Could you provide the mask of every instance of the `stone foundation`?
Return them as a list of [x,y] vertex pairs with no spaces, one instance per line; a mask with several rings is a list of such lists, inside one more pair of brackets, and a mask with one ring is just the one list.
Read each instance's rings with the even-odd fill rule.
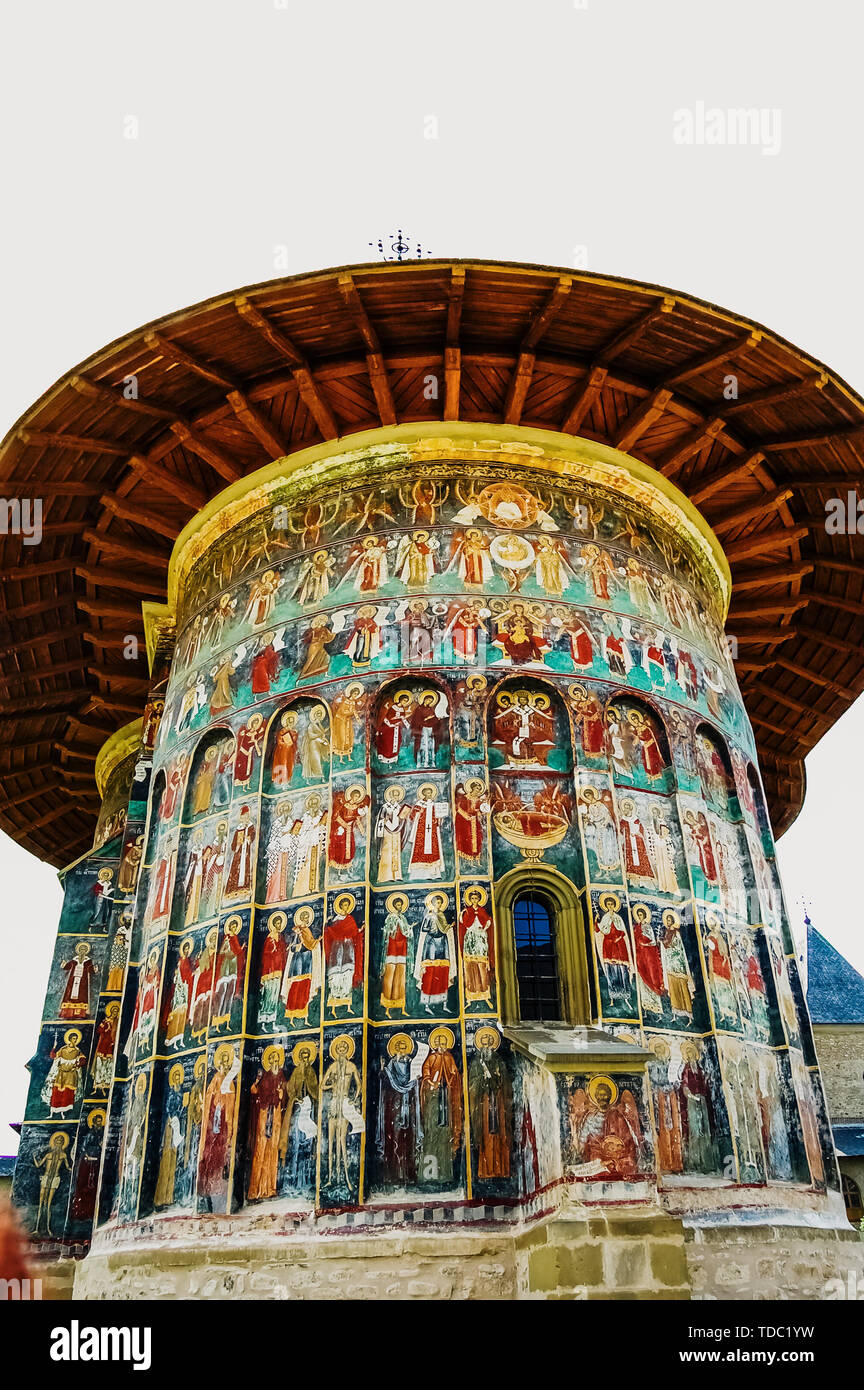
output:
[[689,1228],[686,1233],[686,1257],[692,1283],[692,1298],[747,1301],[864,1299],[864,1242],[853,1228],[826,1229],[779,1225]]

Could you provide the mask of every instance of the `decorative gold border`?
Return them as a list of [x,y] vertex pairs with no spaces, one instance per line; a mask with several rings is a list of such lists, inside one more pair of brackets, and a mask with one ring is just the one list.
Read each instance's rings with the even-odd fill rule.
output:
[[140,745],[143,729],[143,719],[139,719],[123,726],[112,734],[99,750],[95,762],[94,775],[100,796],[104,799],[105,791],[108,781],[115,768]]
[[604,485],[639,502],[687,537],[717,576],[724,619],[732,590],[729,565],[718,539],[693,504],[674,484],[648,465],[623,452],[597,442],[552,431],[500,425],[455,421],[400,425],[354,434],[291,454],[251,473],[217,494],[192,518],[175,541],[168,573],[168,611],[176,613],[178,597],[190,569],[219,537],[243,520],[267,507],[269,495],[293,481],[308,485],[354,474],[358,482],[365,480],[357,466],[365,459],[370,466],[446,460],[470,450],[478,460],[531,467],[573,478],[578,477]]

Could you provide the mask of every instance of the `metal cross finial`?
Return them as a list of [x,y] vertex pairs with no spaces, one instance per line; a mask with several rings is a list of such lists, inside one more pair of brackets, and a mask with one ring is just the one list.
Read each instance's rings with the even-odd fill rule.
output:
[[[379,239],[377,243],[377,249],[382,258],[386,261],[396,261],[401,262],[407,259],[422,259],[424,255],[419,241],[412,255],[410,244],[400,228],[395,235],[391,235],[388,242],[389,250],[385,250],[385,239]],[[369,242],[369,245],[374,247],[376,243]],[[425,255],[430,255],[427,251]]]

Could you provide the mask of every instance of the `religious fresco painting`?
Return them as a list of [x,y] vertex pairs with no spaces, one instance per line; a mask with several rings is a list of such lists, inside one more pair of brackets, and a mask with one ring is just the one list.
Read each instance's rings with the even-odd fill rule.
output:
[[[93,851],[70,868],[22,1135],[15,1196],[37,1238],[57,1247],[165,1215],[192,1221],[262,1209],[327,1222],[359,1209],[516,1211],[562,1184],[619,1193],[782,1184],[822,1190],[836,1183],[818,1076],[806,1051],[797,974],[751,735],[723,638],[720,583],[704,549],[677,536],[643,489],[626,494],[571,475],[544,481],[530,460],[469,463],[453,454],[426,465],[364,455],[374,485],[323,475],[266,489],[181,556],[175,622],[144,723],[112,774],[111,805]],[[529,1033],[578,1024],[604,1030],[631,1059],[552,1072],[531,1051]]]

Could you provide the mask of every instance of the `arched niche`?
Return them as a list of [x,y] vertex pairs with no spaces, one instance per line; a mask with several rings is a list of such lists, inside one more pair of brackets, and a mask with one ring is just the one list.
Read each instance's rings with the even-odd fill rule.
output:
[[[594,1016],[586,927],[577,889],[561,872],[550,866],[532,863],[512,869],[496,882],[494,891],[497,932],[501,1013],[504,1023],[512,1026],[561,1024],[575,1026],[590,1024]],[[552,986],[544,990],[526,989],[527,955],[520,961],[525,939],[532,934],[532,924],[535,938],[548,936],[551,949],[547,953]],[[538,903],[549,921],[530,922],[532,903]],[[560,1012],[558,1019],[547,1015],[552,1012],[542,1006],[556,995]]]

